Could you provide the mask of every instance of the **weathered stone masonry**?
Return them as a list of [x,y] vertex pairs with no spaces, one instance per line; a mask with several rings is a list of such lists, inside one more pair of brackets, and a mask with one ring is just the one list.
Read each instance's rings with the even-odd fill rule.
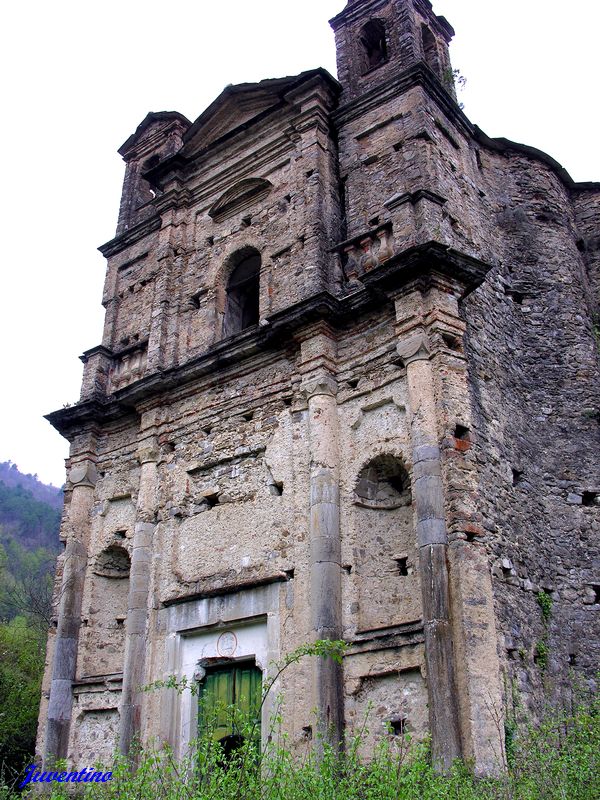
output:
[[[448,47],[453,28],[423,0],[351,0],[331,22],[336,36],[339,83],[323,70],[227,88],[193,124],[176,112],[150,113],[121,149],[126,169],[116,237],[100,249],[108,259],[103,343],[85,354],[81,401],[48,417],[71,443],[56,596],[56,626],[51,630],[40,720],[39,753],[89,764],[157,736],[182,753],[198,731],[198,709],[191,695],[140,691],[141,686],[171,674],[199,681],[239,666],[268,674],[274,659],[315,638],[344,638],[349,645],[343,666],[309,658],[281,677],[286,726],[295,747],[307,747],[319,728],[335,738],[358,727],[372,704],[367,748],[387,732],[431,733],[435,756],[442,767],[459,755],[473,759],[478,772],[496,772],[503,764],[503,717],[538,712],[545,696],[564,697],[573,669],[591,684],[600,656],[600,510],[598,356],[600,184],[575,184],[556,161],[532,148],[485,136],[456,105]],[[544,621],[537,597],[541,591],[550,597],[550,616]]]

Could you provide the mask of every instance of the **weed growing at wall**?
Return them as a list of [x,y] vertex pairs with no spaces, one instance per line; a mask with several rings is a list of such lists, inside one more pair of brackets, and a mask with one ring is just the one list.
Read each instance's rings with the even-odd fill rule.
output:
[[[462,800],[597,800],[600,781],[600,702],[597,696],[567,715],[552,711],[538,728],[532,728],[516,737],[513,764],[504,777],[499,779],[475,779],[463,763],[457,762],[449,775],[441,776],[432,768],[428,743],[414,744],[406,737],[383,736],[370,761],[359,758],[360,735],[347,741],[344,755],[339,755],[325,744],[320,761],[308,745],[294,752],[284,736],[274,736],[262,751],[250,737],[228,759],[209,734],[201,738],[185,760],[177,762],[168,748],[148,749],[142,753],[137,771],[133,772],[126,761],[119,758],[113,768],[114,776],[109,786],[88,785],[80,796],[93,800],[429,800],[445,798]],[[64,788],[58,786],[50,795],[51,800],[66,800],[69,796]],[[0,800],[15,800],[17,796],[6,789],[0,791]]]

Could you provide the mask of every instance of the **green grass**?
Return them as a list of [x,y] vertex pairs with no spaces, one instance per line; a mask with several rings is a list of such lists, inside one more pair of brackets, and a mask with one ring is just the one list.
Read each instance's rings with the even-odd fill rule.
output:
[[[449,775],[442,776],[433,769],[427,743],[414,743],[406,736],[383,738],[369,761],[359,757],[360,735],[346,742],[345,753],[341,756],[325,745],[320,760],[307,742],[303,750],[292,752],[285,737],[275,735],[279,720],[274,723],[274,736],[261,754],[252,737],[225,764],[220,746],[213,741],[209,731],[182,762],[177,762],[168,748],[145,750],[139,754],[139,765],[135,773],[125,760],[116,760],[112,782],[102,785],[91,784],[82,789],[83,797],[122,800],[429,800],[447,798],[454,800],[564,800],[597,800],[600,796],[600,701],[597,697],[580,704],[570,715],[551,710],[541,725],[515,733],[512,745],[511,767],[501,779],[476,779],[465,764],[457,762]],[[53,784],[51,800],[61,800],[69,796],[61,785]],[[0,789],[0,800],[14,800],[15,796],[7,787]]]

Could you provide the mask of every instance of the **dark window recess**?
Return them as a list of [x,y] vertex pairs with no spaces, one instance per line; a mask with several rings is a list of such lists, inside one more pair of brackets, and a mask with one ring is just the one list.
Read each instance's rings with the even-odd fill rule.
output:
[[399,719],[395,719],[390,721],[390,726],[391,734],[395,736],[399,736],[407,734],[407,718],[401,718]]
[[425,61],[427,64],[434,72],[439,73],[439,59],[435,37],[428,26],[423,24],[421,27],[421,34],[423,53]]
[[377,18],[366,23],[361,32],[360,40],[364,53],[364,69],[368,70],[379,66],[387,61],[387,48],[385,26],[383,22]]
[[259,254],[255,251],[247,251],[234,268],[228,281],[224,325],[224,335],[229,336],[242,331],[258,323],[259,319],[259,287],[261,259]]
[[587,491],[582,492],[582,505],[588,507],[596,505],[596,500],[598,496],[598,492]]

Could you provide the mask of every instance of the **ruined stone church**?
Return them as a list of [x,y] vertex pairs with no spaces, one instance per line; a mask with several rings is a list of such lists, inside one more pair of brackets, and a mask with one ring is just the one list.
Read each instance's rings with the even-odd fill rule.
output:
[[[368,747],[386,735],[431,735],[434,755],[444,765],[459,756],[472,759],[479,773],[502,768],[503,719],[538,711],[546,696],[562,696],[573,670],[589,681],[600,662],[600,467],[599,351],[594,329],[600,294],[600,184],[576,183],[553,158],[529,146],[487,137],[457,105],[448,48],[454,29],[424,0],[350,0],[331,22],[336,37],[338,80],[319,68],[298,75],[227,87],[193,123],[177,112],[149,113],[120,149],[126,169],[115,239],[99,248],[109,261],[102,304],[107,309],[102,343],[83,354],[84,374],[80,401],[47,417],[70,442],[54,624],[50,632],[39,729],[38,751],[78,766],[109,760],[117,747],[127,754],[134,740],[169,742],[181,756],[203,725],[197,693],[140,689],[171,674],[199,684],[199,696],[218,695],[241,705],[258,692],[274,663],[301,644],[328,637],[348,643],[342,666],[329,659],[307,658],[283,674],[276,689],[284,696],[284,726],[294,748],[310,747],[320,729],[335,739],[360,727],[369,708]],[[264,736],[273,702],[262,709]]]

